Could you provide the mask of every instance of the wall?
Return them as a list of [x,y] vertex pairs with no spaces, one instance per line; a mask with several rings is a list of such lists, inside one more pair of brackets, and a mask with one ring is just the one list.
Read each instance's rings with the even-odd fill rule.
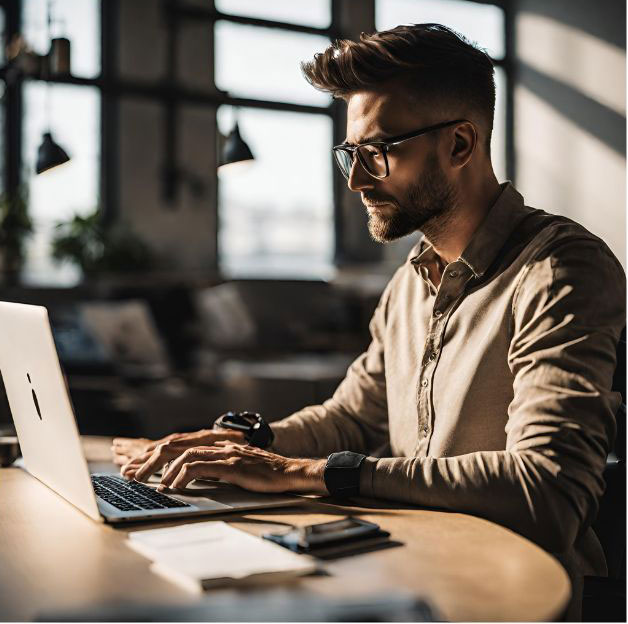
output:
[[616,0],[551,0],[519,0],[516,17],[517,86],[515,92],[516,185],[530,205],[574,219],[605,240],[626,267],[626,80],[625,57],[626,35],[626,4]]
[[[201,182],[202,188],[200,194],[185,181],[179,185],[176,200],[166,201],[163,190],[163,175],[166,151],[166,108],[161,100],[138,97],[121,98],[118,111],[118,173],[119,185],[117,215],[141,235],[159,256],[159,269],[183,272],[189,275],[210,273],[214,264],[216,219],[215,186],[216,153],[215,110],[212,106],[182,104],[175,111],[176,129],[175,162],[179,170]],[[167,17],[163,3],[152,0],[119,1],[118,20],[119,31],[118,66],[121,79],[157,84],[167,77]],[[213,35],[208,23],[181,22],[176,57],[175,80],[184,87],[197,92],[214,93],[212,61]]]

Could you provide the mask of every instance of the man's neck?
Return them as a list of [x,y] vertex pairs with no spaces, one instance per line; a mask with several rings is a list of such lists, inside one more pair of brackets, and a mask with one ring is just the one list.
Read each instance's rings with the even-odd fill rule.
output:
[[426,232],[426,238],[440,258],[445,266],[458,259],[469,243],[473,235],[492,207],[497,200],[502,190],[494,174],[482,187],[468,197],[463,194],[459,194],[460,208],[449,216],[447,226],[442,228],[439,234],[431,237]]

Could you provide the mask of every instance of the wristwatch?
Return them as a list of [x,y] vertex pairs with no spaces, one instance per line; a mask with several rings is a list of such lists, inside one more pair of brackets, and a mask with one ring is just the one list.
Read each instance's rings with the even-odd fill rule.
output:
[[272,430],[259,413],[246,411],[240,412],[230,411],[220,416],[215,422],[213,426],[239,431],[243,433],[248,444],[264,449],[268,447],[272,444],[274,437]]
[[359,495],[360,472],[361,465],[365,458],[365,455],[348,451],[329,454],[324,471],[324,479],[326,487],[332,496],[341,497],[349,497]]

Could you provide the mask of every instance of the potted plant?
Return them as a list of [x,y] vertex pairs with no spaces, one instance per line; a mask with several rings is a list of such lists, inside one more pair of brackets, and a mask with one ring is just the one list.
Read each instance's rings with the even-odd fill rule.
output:
[[55,227],[57,232],[52,241],[52,256],[57,261],[69,261],[78,266],[87,277],[99,274],[136,272],[151,269],[153,262],[153,256],[147,245],[134,233],[121,225],[106,227],[102,222],[99,209],[86,216],[75,214],[69,221],[57,223]]
[[0,196],[0,252],[1,268],[4,284],[11,285],[17,284],[24,259],[24,247],[26,239],[33,231],[33,224],[28,212],[28,198],[26,190],[22,187],[13,193],[5,193]]

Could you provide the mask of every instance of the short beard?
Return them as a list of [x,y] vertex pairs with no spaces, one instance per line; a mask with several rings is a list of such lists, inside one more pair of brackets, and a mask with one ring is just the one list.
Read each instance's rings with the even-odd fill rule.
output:
[[[453,185],[449,183],[439,166],[437,156],[431,153],[426,162],[426,169],[409,189],[407,202],[403,205],[391,198],[385,198],[397,209],[391,216],[382,216],[375,213],[369,213],[368,227],[371,237],[376,241],[382,243],[391,242],[418,230],[422,231],[432,243],[441,236],[457,206],[457,194]],[[364,199],[376,202],[384,199],[364,192]]]

